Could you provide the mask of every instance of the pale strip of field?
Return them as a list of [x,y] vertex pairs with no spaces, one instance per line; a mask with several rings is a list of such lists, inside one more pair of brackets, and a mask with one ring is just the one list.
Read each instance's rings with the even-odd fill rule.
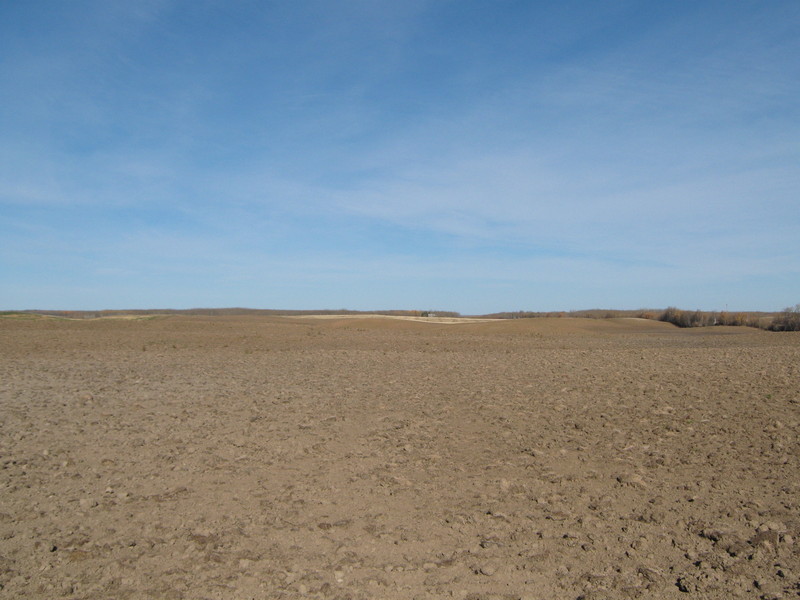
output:
[[393,315],[369,314],[339,315],[331,314],[322,314],[318,315],[302,315],[287,317],[288,318],[317,319],[375,319],[379,318],[442,324],[457,324],[483,322],[497,322],[501,320],[497,319],[480,318],[462,317],[425,317]]
[[166,315],[157,314],[137,315],[115,315],[93,316],[67,316],[46,314],[28,313],[10,313],[6,314],[0,314],[0,319],[33,320],[55,320],[78,321],[119,320],[147,320]]

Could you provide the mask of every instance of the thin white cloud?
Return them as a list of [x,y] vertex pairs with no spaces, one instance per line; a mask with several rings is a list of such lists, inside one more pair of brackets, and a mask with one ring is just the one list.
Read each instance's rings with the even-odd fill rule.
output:
[[[420,296],[439,279],[460,290],[484,282],[498,294],[495,309],[509,308],[499,290],[524,295],[541,284],[600,295],[605,281],[630,292],[638,283],[659,291],[684,284],[710,290],[752,277],[797,273],[800,251],[796,242],[798,173],[797,42],[782,14],[797,10],[780,3],[752,22],[734,9],[717,23],[711,6],[686,7],[674,18],[637,23],[643,33],[621,27],[630,14],[623,6],[563,22],[557,9],[536,12],[542,36],[528,42],[459,37],[459,30],[438,30],[438,19],[462,8],[456,3],[347,3],[334,10],[324,1],[257,9],[153,1],[129,6],[99,3],[90,16],[77,9],[54,36],[18,43],[0,68],[0,95],[16,118],[0,120],[7,134],[0,144],[0,205],[8,212],[0,222],[4,240],[25,251],[0,253],[8,266],[45,264],[48,256],[118,284],[124,273],[145,283],[148,263],[155,265],[154,276],[175,277],[194,291],[190,276],[237,282],[243,295],[264,291],[260,277],[307,288],[344,282],[366,294],[372,282],[409,281]],[[525,53],[522,58],[496,51],[496,44]],[[232,18],[209,29],[210,14]],[[617,40],[604,39],[604,27],[622,32]],[[474,306],[492,304],[488,294]]]

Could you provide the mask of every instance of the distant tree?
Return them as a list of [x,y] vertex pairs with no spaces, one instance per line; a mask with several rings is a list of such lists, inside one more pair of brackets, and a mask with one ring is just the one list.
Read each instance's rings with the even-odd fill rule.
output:
[[781,313],[773,319],[770,329],[776,331],[800,331],[800,304],[798,304],[793,307],[788,307]]

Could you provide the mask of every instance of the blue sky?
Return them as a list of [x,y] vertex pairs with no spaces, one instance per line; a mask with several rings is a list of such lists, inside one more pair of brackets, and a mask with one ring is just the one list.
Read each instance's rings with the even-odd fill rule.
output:
[[775,311],[800,300],[800,2],[786,1],[563,2],[442,0],[242,1],[9,1],[0,3],[0,309],[92,309],[209,307],[390,309],[440,309],[472,314],[511,310],[666,307]]

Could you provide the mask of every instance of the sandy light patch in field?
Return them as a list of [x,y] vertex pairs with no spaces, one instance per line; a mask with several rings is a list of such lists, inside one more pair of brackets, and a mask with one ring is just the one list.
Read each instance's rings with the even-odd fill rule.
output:
[[492,319],[473,317],[440,317],[432,316],[428,317],[418,316],[389,315],[371,314],[345,315],[329,315],[322,314],[318,315],[304,315],[297,317],[286,317],[290,318],[317,319],[327,319],[331,320],[344,319],[389,319],[429,323],[444,324],[465,324],[479,322],[497,322],[497,319]]
[[466,599],[473,600],[659,598],[794,598],[800,593],[800,336],[733,327],[688,331],[652,321],[556,319],[425,324],[392,318],[174,317],[141,320],[0,319],[0,598],[324,599]]

